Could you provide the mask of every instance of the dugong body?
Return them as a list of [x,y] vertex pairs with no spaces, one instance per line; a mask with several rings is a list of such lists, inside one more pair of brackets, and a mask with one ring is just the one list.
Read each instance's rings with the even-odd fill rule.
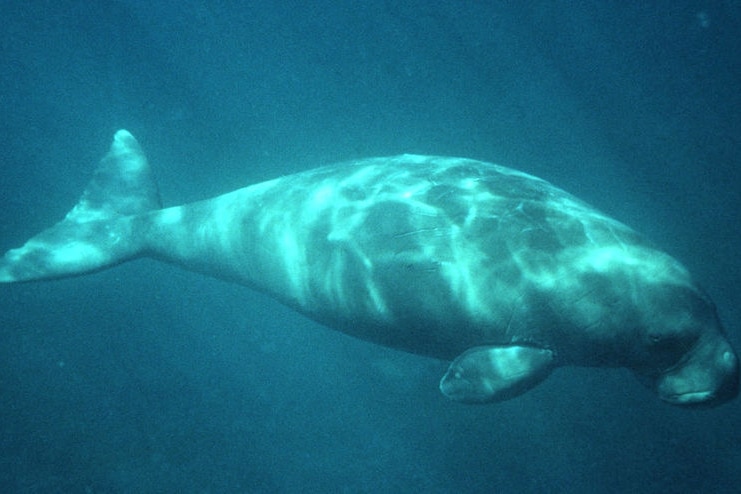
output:
[[216,198],[162,210],[147,161],[133,135],[121,130],[78,204],[61,222],[7,253],[0,263],[0,281],[9,282],[70,276],[96,270],[139,256],[150,256],[266,292],[290,307],[334,329],[376,343],[453,362],[439,385],[443,393],[456,401],[479,403],[508,399],[538,384],[554,367],[566,365],[631,368],[666,401],[675,405],[720,404],[738,393],[738,361],[721,328],[713,305],[679,262],[651,246],[634,231],[541,179],[507,168],[468,159],[405,155],[370,159],[324,167],[243,188]]

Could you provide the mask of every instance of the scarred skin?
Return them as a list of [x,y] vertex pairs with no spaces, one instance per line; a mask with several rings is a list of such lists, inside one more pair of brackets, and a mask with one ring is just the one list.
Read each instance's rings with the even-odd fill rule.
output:
[[[445,394],[460,401],[479,402],[506,399],[537,384],[554,365],[628,367],[648,380],[663,400],[681,405],[722,403],[737,394],[738,360],[724,336],[713,305],[679,262],[648,244],[640,235],[545,181],[508,168],[467,159],[407,155],[363,160],[320,168],[240,189],[213,199],[160,210],[144,155],[131,135],[121,130],[78,206],[61,223],[7,254],[0,266],[0,281],[16,281],[64,276],[102,268],[132,257],[147,255],[269,293],[288,306],[332,328],[375,343],[450,361],[474,347],[485,351],[456,360],[440,386]],[[517,380],[517,392],[492,390],[503,378]],[[111,176],[121,178],[112,187]],[[465,387],[458,386],[475,373]]]

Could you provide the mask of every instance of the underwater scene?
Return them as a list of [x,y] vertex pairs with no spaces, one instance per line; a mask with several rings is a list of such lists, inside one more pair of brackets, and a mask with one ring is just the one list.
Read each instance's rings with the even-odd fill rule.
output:
[[0,199],[0,342],[0,492],[14,493],[734,493],[741,484],[741,409],[737,352],[741,345],[741,0],[625,2],[399,0],[242,2],[231,0],[5,2],[0,3],[0,133],[3,145]]

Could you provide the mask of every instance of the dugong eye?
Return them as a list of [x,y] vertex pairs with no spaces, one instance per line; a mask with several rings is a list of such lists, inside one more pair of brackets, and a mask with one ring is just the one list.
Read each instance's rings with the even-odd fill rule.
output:
[[667,358],[674,358],[688,351],[691,346],[691,342],[677,334],[669,334],[653,333],[648,335],[650,348],[656,359],[661,355]]
[[675,346],[675,345],[679,344],[679,339],[677,336],[657,333],[652,333],[654,334],[649,334],[649,341],[652,347],[661,349]]
[[661,353],[668,352],[672,352],[682,346],[681,340],[677,335],[657,333],[651,333],[648,335],[649,345],[652,351]]
[[652,332],[648,334],[649,345],[660,349],[667,348],[682,348],[687,351],[691,348],[698,339],[698,335],[693,333],[680,331],[673,331],[669,332]]
[[659,369],[663,372],[667,369],[674,367],[686,352],[686,343],[676,335],[658,334],[649,334],[647,348],[650,358],[652,367]]
[[658,334],[649,334],[649,340],[651,344],[659,344],[664,338],[662,335]]

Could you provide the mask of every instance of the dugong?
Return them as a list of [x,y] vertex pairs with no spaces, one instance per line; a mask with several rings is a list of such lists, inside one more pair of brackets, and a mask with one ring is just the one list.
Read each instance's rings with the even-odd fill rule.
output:
[[536,386],[559,366],[624,367],[630,369],[666,403],[686,406],[720,404],[738,395],[738,359],[724,334],[713,304],[678,261],[651,245],[633,230],[543,180],[515,170],[470,159],[411,155],[367,159],[323,167],[253,185],[204,201],[162,209],[150,168],[138,143],[130,133],[120,129],[77,205],[58,223],[5,254],[0,263],[0,282],[13,282],[57,278],[99,270],[140,256],[149,256],[268,293],[286,305],[327,326],[364,340],[452,362],[438,385],[445,396],[464,403],[485,403],[510,399]]

